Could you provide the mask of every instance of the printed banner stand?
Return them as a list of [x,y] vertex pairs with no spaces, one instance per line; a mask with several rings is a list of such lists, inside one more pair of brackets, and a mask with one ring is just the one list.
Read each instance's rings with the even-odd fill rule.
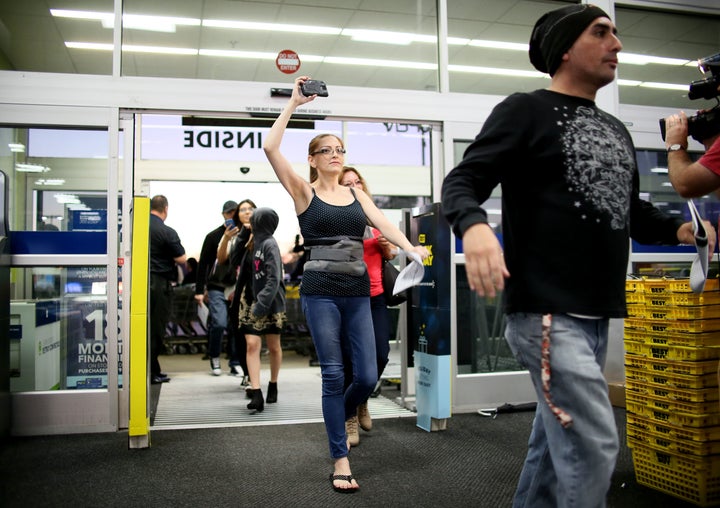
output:
[[431,253],[423,262],[425,268],[423,279],[411,289],[408,305],[408,337],[413,349],[413,360],[415,371],[417,426],[429,432],[446,429],[451,413],[451,377],[450,288],[450,228],[441,213],[439,202],[425,207],[413,209],[410,218],[410,233],[408,237],[412,243],[425,246]]
[[447,420],[451,415],[450,399],[451,365],[451,357],[447,355],[439,356],[415,351],[414,355],[416,374],[416,392],[417,426],[429,432],[447,429]]

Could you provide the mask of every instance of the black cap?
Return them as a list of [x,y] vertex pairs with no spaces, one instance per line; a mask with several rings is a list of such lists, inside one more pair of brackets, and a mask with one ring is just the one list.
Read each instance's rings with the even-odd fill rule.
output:
[[563,55],[569,50],[577,39],[588,26],[598,17],[609,17],[602,9],[591,4],[572,5],[551,11],[543,15],[536,23],[531,36],[529,52],[530,61],[536,69],[553,76],[561,64]]
[[224,203],[222,210],[222,213],[228,213],[233,211],[237,208],[238,204],[235,201],[229,200]]

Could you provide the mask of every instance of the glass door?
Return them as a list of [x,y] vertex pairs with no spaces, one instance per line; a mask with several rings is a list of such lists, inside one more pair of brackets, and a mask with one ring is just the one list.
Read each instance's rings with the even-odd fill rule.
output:
[[[451,324],[453,367],[453,412],[465,412],[478,409],[495,408],[506,403],[516,404],[534,401],[535,396],[528,373],[519,366],[509,349],[504,338],[504,326],[505,322],[500,295],[492,299],[479,297],[469,289],[465,272],[462,242],[453,236],[451,271]],[[452,123],[445,125],[445,140],[452,140],[444,146],[447,173],[461,160],[465,150],[478,134],[482,124]],[[500,225],[501,214],[499,186],[484,205],[493,227]]]
[[121,331],[118,314],[120,280],[118,276],[119,190],[118,128],[108,126],[108,109],[25,107],[3,113],[4,125],[0,129],[0,166],[8,180],[7,218],[10,242],[9,257],[9,335],[5,339],[9,350],[10,432],[14,435],[26,435],[111,431],[118,429],[118,391],[123,385],[118,355]]

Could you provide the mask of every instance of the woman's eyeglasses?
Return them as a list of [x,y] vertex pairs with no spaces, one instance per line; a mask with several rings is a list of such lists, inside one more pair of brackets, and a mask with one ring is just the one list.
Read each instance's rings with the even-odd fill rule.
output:
[[238,212],[243,213],[248,213],[253,211],[255,209],[252,207],[242,207],[238,209]]
[[320,154],[326,156],[332,156],[334,152],[339,156],[346,154],[346,150],[340,147],[335,149],[328,147],[323,147],[313,152],[309,155],[313,155]]
[[358,187],[362,188],[362,183],[360,180],[356,180],[354,181],[349,181],[342,183],[343,186],[348,187]]

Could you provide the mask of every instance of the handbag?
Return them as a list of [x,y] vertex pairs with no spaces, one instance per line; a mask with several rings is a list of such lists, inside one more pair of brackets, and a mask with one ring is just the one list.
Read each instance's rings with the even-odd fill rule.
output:
[[386,260],[383,261],[382,275],[383,291],[387,306],[396,306],[407,301],[407,290],[401,292],[397,294],[393,295],[393,290],[399,271],[393,264]]

